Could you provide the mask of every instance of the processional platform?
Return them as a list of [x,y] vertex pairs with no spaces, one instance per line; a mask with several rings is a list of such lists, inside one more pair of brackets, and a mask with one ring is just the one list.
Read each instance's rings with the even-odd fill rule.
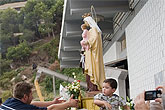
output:
[[94,103],[94,96],[99,93],[101,93],[101,91],[89,91],[91,92],[86,92],[85,95],[85,97],[81,99],[81,109],[77,109],[80,110],[100,110],[100,108],[96,105]]

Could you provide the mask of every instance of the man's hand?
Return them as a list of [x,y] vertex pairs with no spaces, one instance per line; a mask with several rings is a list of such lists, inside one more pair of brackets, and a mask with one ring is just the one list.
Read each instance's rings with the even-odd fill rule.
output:
[[162,98],[156,98],[155,101],[156,102],[162,103]]
[[165,93],[165,86],[158,86],[156,89],[156,90],[161,89],[162,89],[162,93]]
[[[158,86],[156,89],[156,90],[161,89],[162,89],[162,94],[165,94],[165,86]],[[156,98],[155,101],[156,102],[162,103],[162,98]]]
[[66,101],[64,100],[58,100],[62,97],[57,97],[59,98],[54,98],[53,103],[54,104],[56,104],[61,103]]
[[65,110],[66,108],[73,107],[78,107],[78,100],[73,99],[73,94],[70,99],[66,102],[57,104],[53,104],[47,107],[48,110]]
[[150,110],[150,107],[149,102],[145,103],[144,96],[144,92],[140,94],[135,98],[135,110]]
[[68,107],[78,107],[78,99],[73,99],[73,93],[71,97],[68,101]]
[[104,105],[107,110],[111,110],[112,108],[112,106],[108,103],[105,101],[104,100]]

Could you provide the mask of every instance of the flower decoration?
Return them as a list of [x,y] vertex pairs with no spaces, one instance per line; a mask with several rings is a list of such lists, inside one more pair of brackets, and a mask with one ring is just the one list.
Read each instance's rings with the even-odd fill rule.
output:
[[76,76],[75,73],[72,73],[73,77],[74,75],[74,80],[70,85],[69,83],[67,87],[69,95],[71,96],[73,93],[74,98],[77,99],[78,99],[78,97],[80,93],[80,80],[76,80]]
[[[132,99],[130,99],[127,95],[126,99],[127,97],[127,103],[126,101],[127,106],[131,109],[129,110],[136,110],[134,108],[134,104]],[[124,110],[123,106],[122,108],[121,106],[121,110]],[[123,96],[122,98],[124,99]]]
[[127,95],[127,106],[131,107],[130,108],[130,110],[134,110],[134,104],[132,99],[130,99]]

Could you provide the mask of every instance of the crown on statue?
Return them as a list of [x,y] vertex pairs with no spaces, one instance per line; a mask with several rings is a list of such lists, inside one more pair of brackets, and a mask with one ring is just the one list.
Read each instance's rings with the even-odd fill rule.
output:
[[91,16],[91,13],[84,13],[84,15],[82,15],[82,18],[87,18],[85,17]]
[[91,13],[84,13],[84,15],[82,15],[82,18],[87,18],[85,17],[91,16],[95,21],[99,22],[100,21],[104,21],[104,16],[100,15],[97,14],[97,16],[93,18]]

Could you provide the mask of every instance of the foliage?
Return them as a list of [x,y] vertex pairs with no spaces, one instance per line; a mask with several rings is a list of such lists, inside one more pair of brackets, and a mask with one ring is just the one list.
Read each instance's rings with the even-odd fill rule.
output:
[[0,87],[5,88],[3,89],[7,89],[11,87],[12,83],[11,84],[11,79],[16,76],[17,76],[18,72],[17,72],[13,70],[13,71],[3,73],[3,75],[1,75],[0,80]]
[[7,9],[5,10],[0,12],[0,27],[1,25],[0,30],[0,46],[2,47],[1,49],[1,53],[3,54],[7,52],[7,48],[13,45],[15,45],[17,40],[16,39],[18,38],[13,37],[13,33],[18,32],[19,32],[18,24],[17,24],[18,22],[17,17],[18,19],[18,14],[16,10],[12,9]]
[[[14,45],[15,43],[14,39],[13,38],[12,36],[11,38],[11,33],[7,34],[0,34],[0,47],[1,47],[0,51],[2,54],[2,58],[6,58],[5,54],[6,54],[8,48]],[[13,41],[14,41],[14,42],[13,43]]]
[[10,66],[11,60],[2,59],[2,56],[0,54],[0,75],[3,75],[1,74],[10,70]]
[[12,94],[10,90],[6,90],[8,91],[3,92],[1,96],[2,100],[4,101],[8,99],[10,97],[12,97]]
[[134,110],[134,106],[133,99],[130,99],[127,95],[127,104],[130,108],[130,110]]
[[53,83],[52,85],[53,81],[52,77],[48,76],[47,75],[44,79],[44,80],[43,84],[42,84],[47,92],[52,92],[53,90]]
[[[31,52],[31,49],[28,44],[30,43],[48,36],[50,37],[52,36],[56,39],[54,39],[50,42],[42,46],[40,49],[46,53],[48,53],[49,59],[49,63],[53,63],[57,58],[58,46],[59,40],[59,36],[55,37],[54,33],[55,34],[59,33],[61,31],[57,30],[60,29],[61,23],[62,14],[63,6],[63,0],[28,0],[24,8],[21,8],[20,13],[19,13],[14,9],[0,10],[0,42],[1,40],[0,45],[1,49],[0,50],[2,53],[1,64],[3,65],[0,65],[2,74],[1,73],[0,80],[0,86],[5,87],[2,89],[6,89],[8,88],[12,85],[10,81],[14,76],[16,81],[20,81],[21,80],[19,76],[16,75],[21,71],[25,69],[21,68],[16,71],[10,71],[9,66],[10,62],[12,61],[16,62],[25,61],[28,59]],[[46,91],[52,91],[52,77],[48,76],[47,77],[43,82],[47,85],[44,87],[48,90]],[[64,82],[58,79],[57,79],[56,80],[56,85],[57,83],[56,89],[58,89],[60,84],[60,83]],[[15,37],[14,34],[17,33],[23,33],[23,35]],[[21,0],[2,0],[6,2],[11,1],[23,1]],[[16,41],[20,41],[21,42],[16,42]],[[7,59],[4,58],[9,58]]]
[[29,29],[27,30],[35,31],[35,35],[40,38],[40,34],[38,33],[38,29],[39,19],[40,21],[39,15],[38,17],[34,11],[35,8],[34,8],[37,4],[37,0],[29,0],[26,4],[24,8],[25,9],[20,10],[23,11],[20,13],[23,13],[24,17],[23,21],[23,25],[24,29]]
[[[79,81],[84,82],[86,81],[85,76],[82,71],[82,68],[65,68],[60,71],[56,71],[59,72],[70,77],[73,77],[72,73],[75,72],[77,77],[77,80],[81,80]],[[62,84],[63,86],[67,86],[69,84],[67,82],[63,82]],[[83,89],[82,87],[81,89]]]
[[[55,37],[55,33],[58,32],[59,34],[60,30],[61,22],[63,6],[63,0],[28,0],[25,6],[26,7],[21,8],[20,13],[19,13],[14,9],[9,9],[11,8],[4,10],[0,10],[0,35],[0,42],[1,40],[0,46],[2,47],[1,49],[1,53],[5,56],[8,47],[9,48],[10,46],[14,46],[20,43],[18,42],[19,38],[21,41],[26,40],[27,42],[31,42],[37,40],[46,36],[51,36]],[[5,2],[5,3],[19,1],[23,1],[21,0],[4,0],[0,2],[0,3]],[[20,38],[18,37],[13,37],[14,33],[23,33],[23,34]]]
[[[82,71],[80,70],[81,72],[78,72],[77,77],[78,80],[80,80],[81,82],[86,82],[85,74],[82,73]],[[80,68],[81,69],[81,68]]]
[[[129,110],[135,110],[134,107],[133,99],[131,99],[127,96],[126,98],[127,102],[126,101],[127,106],[131,109]],[[121,110],[124,110],[123,106],[122,108],[121,106]],[[123,99],[124,99],[124,98],[123,97]]]
[[53,17],[53,21],[56,23],[54,27],[54,31],[55,29],[57,33],[59,33],[61,28],[61,24],[62,18],[63,8],[64,0],[56,0],[56,4],[50,9],[50,11],[54,16]]
[[63,8],[64,0],[56,0],[56,4],[53,6],[51,11],[53,11],[55,13],[56,17],[61,17],[63,12]]
[[[72,74],[74,71],[77,75],[78,77],[79,75],[80,74],[84,74],[82,72],[82,68],[65,68],[60,72],[62,73],[69,76],[70,77],[72,77]],[[81,76],[77,78],[79,78],[82,77],[84,75],[80,75]],[[84,81],[83,77],[82,79]],[[79,80],[81,79],[77,79]]]
[[14,82],[16,83],[23,80],[21,78],[18,74],[25,70],[25,68],[23,67],[21,67],[19,68],[18,69],[6,72],[5,71],[2,75],[1,73],[0,80],[0,87],[4,88],[2,89],[7,89],[11,87],[12,85],[12,81],[10,81],[14,78],[15,78]]
[[50,63],[52,63],[56,60],[58,59],[58,54],[57,56],[58,50],[58,44],[59,40],[57,38],[55,39],[54,39],[49,42],[45,44],[40,47],[40,50],[46,52],[48,55],[50,59],[49,60]]
[[[76,73],[76,77],[78,77],[75,79],[82,81],[80,82],[85,82],[86,81],[85,76],[85,74],[83,74],[82,69],[83,68],[64,68],[64,69],[60,71],[56,71],[59,72],[70,77],[73,77],[72,73],[74,73],[72,72]],[[62,82],[62,83],[63,86],[67,86],[68,84],[68,82]],[[83,90],[84,90],[84,88],[80,88]]]
[[20,73],[21,72],[25,70],[25,68],[23,67],[21,67],[17,69],[16,72]]
[[46,94],[47,96],[45,99],[45,101],[52,101],[54,98],[54,93],[53,92],[49,92]]
[[4,10],[0,12],[0,25],[1,23],[0,27],[1,25],[0,32],[0,39],[1,43],[0,44],[2,48],[1,47],[1,52],[2,54],[7,52],[7,48],[13,45],[17,45],[16,44],[18,40],[18,38],[13,36],[13,33],[18,33],[19,31],[18,18],[18,14],[16,10],[12,9],[9,8],[9,9]]
[[[44,79],[43,83],[40,85],[43,85],[46,91],[49,92],[53,92],[53,78],[50,76],[46,76]],[[55,83],[56,85],[55,86],[56,88],[54,89],[58,90],[60,86],[60,83],[64,82],[63,81],[57,78],[56,77]]]
[[77,99],[78,99],[78,97],[80,93],[80,80],[76,80],[76,76],[74,72],[72,74],[74,77],[74,83],[73,81],[70,85],[69,83],[67,87],[69,95],[71,96],[73,93],[74,98]]
[[34,31],[28,30],[29,29],[25,29],[23,30],[23,34],[24,35],[20,36],[20,41],[25,41],[30,42],[34,41]]
[[[83,75],[82,72],[81,68],[66,68],[61,71],[58,70],[56,71],[62,74],[64,74],[70,77],[73,77],[72,73],[75,72],[77,74],[77,78],[76,79],[81,81],[85,81],[84,73]],[[53,82],[52,84],[53,78],[50,76],[46,76],[46,77],[43,82],[42,84],[47,92],[52,92],[53,90]],[[67,86],[68,84],[68,82],[65,82],[57,78],[56,78],[55,82],[56,86],[55,86],[57,91],[58,89],[59,91],[60,84],[64,85],[62,86]]]
[[38,3],[35,7],[35,10],[34,11],[36,14],[40,19],[40,23],[38,25],[39,32],[43,35],[49,34],[47,35],[49,35],[52,29],[51,30],[51,26],[53,26],[53,21],[52,20],[53,16],[52,18],[52,13],[50,13],[46,5],[42,2]]
[[[63,4],[59,4],[64,2],[58,2],[63,0],[57,0],[57,3],[56,1],[52,0],[29,0],[25,6],[24,10],[22,10],[22,13],[24,13],[24,23],[23,21],[24,28],[28,29],[33,30],[35,31],[35,35],[39,36],[37,37],[42,37],[47,35],[50,36],[50,34],[54,34],[54,30],[56,25],[55,15],[55,10],[60,10],[56,8],[62,7],[59,9],[63,10]],[[62,16],[62,11],[56,11],[57,14]]]
[[26,41],[23,42],[18,45],[19,46],[13,47],[8,48],[7,57],[8,59],[12,59],[14,61],[20,61],[18,60],[22,61],[27,60],[25,59],[29,57],[31,52],[30,48],[27,43]]
[[14,81],[15,83],[23,81],[22,80],[22,79],[19,75],[15,77]]
[[14,33],[19,32],[18,21],[18,14],[16,10],[15,9],[11,9],[9,8],[5,10],[4,10],[1,15],[0,18],[1,26],[1,30],[3,34]]

